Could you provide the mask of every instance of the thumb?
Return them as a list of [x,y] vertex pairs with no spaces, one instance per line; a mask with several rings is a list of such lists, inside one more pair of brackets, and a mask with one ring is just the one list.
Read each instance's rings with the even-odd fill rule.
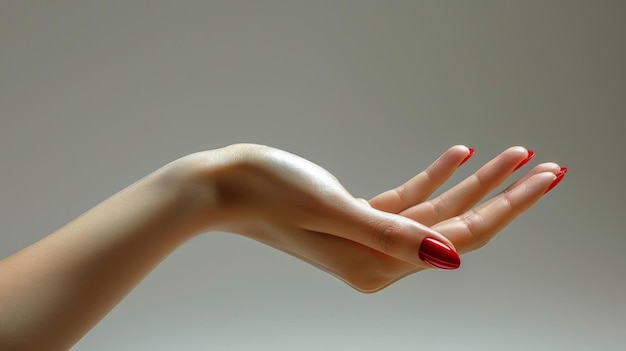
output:
[[405,217],[375,209],[356,199],[338,208],[333,208],[333,215],[327,217],[324,232],[357,242],[388,255],[412,264],[423,267],[433,267],[443,269],[457,269],[460,265],[460,258],[453,245],[447,238],[430,228],[422,224]]

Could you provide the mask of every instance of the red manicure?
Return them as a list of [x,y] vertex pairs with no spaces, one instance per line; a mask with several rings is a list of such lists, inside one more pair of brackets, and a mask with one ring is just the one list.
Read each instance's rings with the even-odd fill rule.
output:
[[433,238],[425,238],[422,242],[419,249],[419,258],[425,262],[437,268],[449,270],[456,269],[460,266],[460,257],[451,247]]
[[544,194],[546,193],[556,186],[563,178],[565,174],[568,170],[566,167],[561,167],[559,172],[556,175],[556,177]]
[[535,154],[534,151],[529,149],[527,152],[528,154],[526,158],[519,163],[513,171],[514,171],[520,168],[533,158],[534,154]]
[[469,153],[461,162],[457,167],[459,167],[464,164],[467,160],[471,158],[474,153],[475,150],[473,148],[469,148]]

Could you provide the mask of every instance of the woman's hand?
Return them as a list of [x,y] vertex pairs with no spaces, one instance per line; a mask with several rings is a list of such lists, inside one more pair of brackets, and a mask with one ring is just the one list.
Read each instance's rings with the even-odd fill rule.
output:
[[514,147],[505,151],[465,180],[436,198],[426,201],[429,196],[454,173],[457,167],[471,155],[471,150],[463,146],[454,146],[424,171],[400,187],[383,193],[368,202],[352,197],[333,176],[318,166],[290,153],[269,147],[249,144],[238,144],[221,149],[194,154],[184,158],[191,171],[192,195],[198,205],[199,231],[220,230],[238,233],[277,248],[312,264],[338,277],[359,291],[374,292],[409,274],[431,267],[450,269],[458,267],[459,261],[456,251],[467,252],[482,246],[496,233],[540,198],[564,173],[558,165],[551,163],[540,164],[500,194],[483,204],[475,206],[482,198],[508,178],[515,169],[532,157],[532,153],[521,147]]
[[66,350],[102,318],[160,262],[189,238],[208,230],[223,230],[238,233],[270,245],[310,263],[338,277],[359,291],[374,292],[407,275],[429,267],[453,269],[461,264],[457,252],[466,252],[482,246],[499,230],[528,208],[563,177],[565,170],[552,162],[537,166],[502,193],[479,205],[475,205],[532,155],[522,147],[510,148],[453,188],[432,200],[426,200],[472,152],[464,146],[454,146],[423,172],[399,188],[385,192],[368,202],[353,198],[333,176],[318,166],[290,153],[259,145],[239,144],[220,149],[193,154],[175,161],[122,190],[44,238],[0,261],[0,350]]

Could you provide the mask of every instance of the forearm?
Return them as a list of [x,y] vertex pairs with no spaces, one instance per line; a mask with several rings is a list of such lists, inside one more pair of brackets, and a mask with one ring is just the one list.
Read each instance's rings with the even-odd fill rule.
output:
[[68,349],[87,332],[117,304],[148,273],[173,250],[196,233],[191,214],[191,204],[179,178],[168,171],[159,170],[113,196],[47,237],[0,262],[0,349],[7,350],[35,349],[58,350]]

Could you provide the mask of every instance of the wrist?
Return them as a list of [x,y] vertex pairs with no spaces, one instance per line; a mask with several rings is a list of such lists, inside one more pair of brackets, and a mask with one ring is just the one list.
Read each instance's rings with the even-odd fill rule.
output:
[[199,152],[187,155],[176,160],[159,170],[161,182],[175,191],[188,218],[185,230],[185,235],[190,238],[208,231],[222,229],[227,216],[226,206],[222,203],[220,194],[223,190],[223,179],[228,178],[227,171],[239,162],[232,152],[228,152],[229,147]]

